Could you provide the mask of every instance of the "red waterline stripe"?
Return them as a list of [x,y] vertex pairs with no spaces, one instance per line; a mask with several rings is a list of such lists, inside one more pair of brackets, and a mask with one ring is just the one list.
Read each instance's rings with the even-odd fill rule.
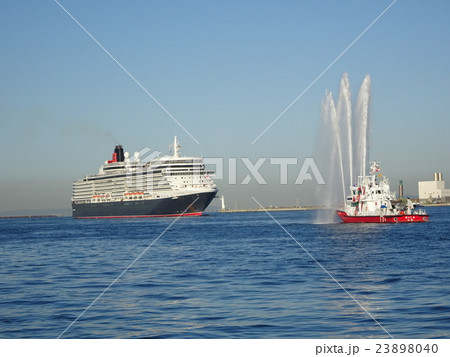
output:
[[125,218],[141,218],[162,217],[166,217],[187,216],[201,216],[203,212],[196,212],[192,213],[177,214],[159,215],[146,215],[126,216],[102,216],[82,217],[75,217],[73,218],[80,219],[104,219]]

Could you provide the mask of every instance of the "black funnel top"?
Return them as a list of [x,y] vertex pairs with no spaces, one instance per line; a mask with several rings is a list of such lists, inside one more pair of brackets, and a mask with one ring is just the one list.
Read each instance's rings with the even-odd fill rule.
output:
[[125,160],[124,156],[124,152],[122,146],[120,145],[116,145],[115,148],[114,152],[116,155],[118,163],[119,162],[123,162]]

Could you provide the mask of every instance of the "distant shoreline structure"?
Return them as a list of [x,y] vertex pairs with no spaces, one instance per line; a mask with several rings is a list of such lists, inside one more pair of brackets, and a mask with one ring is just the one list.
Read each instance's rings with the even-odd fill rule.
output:
[[52,214],[50,215],[25,215],[7,216],[0,216],[0,219],[11,219],[30,218],[53,218],[68,217],[67,215],[59,214]]
[[267,211],[271,212],[278,211],[307,211],[314,210],[325,209],[325,207],[317,206],[307,206],[303,207],[266,207],[262,208],[246,209],[223,209],[216,211],[219,213],[232,213],[253,212],[263,212]]
[[446,206],[450,206],[450,202],[444,202],[440,203],[421,203],[420,205],[427,207],[435,207]]

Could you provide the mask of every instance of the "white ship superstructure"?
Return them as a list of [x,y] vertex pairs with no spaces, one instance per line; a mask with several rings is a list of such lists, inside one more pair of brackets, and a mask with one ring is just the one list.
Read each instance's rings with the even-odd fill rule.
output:
[[338,215],[345,223],[380,223],[415,222],[424,222],[428,221],[428,215],[424,210],[420,209],[416,210],[414,205],[410,199],[406,199],[406,205],[402,203],[394,206],[391,201],[395,200],[395,196],[390,190],[389,179],[381,174],[379,162],[370,162],[370,175],[359,176],[356,185],[350,187],[350,191],[351,195],[347,197],[345,204],[344,210],[337,210]]

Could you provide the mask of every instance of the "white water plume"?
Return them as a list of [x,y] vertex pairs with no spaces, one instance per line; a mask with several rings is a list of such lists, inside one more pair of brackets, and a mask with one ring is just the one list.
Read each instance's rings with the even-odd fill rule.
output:
[[355,134],[353,138],[356,144],[356,151],[354,154],[356,158],[356,165],[355,167],[357,175],[366,175],[366,167],[368,160],[369,123],[369,115],[370,93],[370,76],[367,74],[358,93],[354,114]]
[[366,75],[357,95],[355,106],[352,111],[350,84],[348,74],[344,73],[341,80],[337,105],[335,105],[331,91],[327,93],[321,104],[321,121],[318,144],[318,157],[324,170],[326,185],[319,189],[319,200],[321,205],[331,209],[325,217],[321,217],[321,221],[331,222],[335,220],[335,209],[343,206],[346,197],[349,193],[349,185],[355,184],[358,176],[367,174],[366,170],[369,154],[368,150],[370,129],[369,124],[370,89],[370,76]]
[[343,151],[348,158],[349,171],[344,173],[343,172],[346,182],[349,182],[350,178],[353,177],[353,153],[352,126],[352,120],[351,97],[350,84],[348,74],[344,72],[342,79],[341,79],[339,96],[337,110],[337,114],[340,119],[342,130],[346,135],[346,139],[343,143]]

